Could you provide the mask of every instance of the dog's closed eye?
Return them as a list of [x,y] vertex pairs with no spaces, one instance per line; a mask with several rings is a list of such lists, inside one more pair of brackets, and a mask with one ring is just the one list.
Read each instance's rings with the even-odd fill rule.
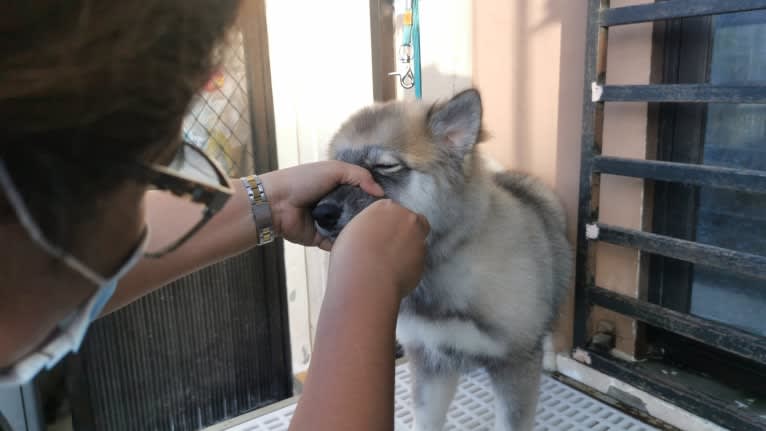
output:
[[384,175],[388,174],[392,174],[397,172],[403,169],[403,165],[399,163],[387,163],[383,164],[377,164],[373,165],[372,169],[379,173]]

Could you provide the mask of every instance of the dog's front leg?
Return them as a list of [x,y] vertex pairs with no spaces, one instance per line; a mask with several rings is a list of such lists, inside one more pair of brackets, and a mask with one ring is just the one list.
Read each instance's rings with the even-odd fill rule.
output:
[[435,367],[428,363],[422,355],[411,355],[410,360],[412,379],[412,393],[414,404],[414,420],[413,431],[441,431],[445,425],[448,408],[454,396],[459,376],[457,372]]

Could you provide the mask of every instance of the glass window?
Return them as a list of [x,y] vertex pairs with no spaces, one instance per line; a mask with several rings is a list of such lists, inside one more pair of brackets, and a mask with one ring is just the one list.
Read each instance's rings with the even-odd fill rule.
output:
[[[766,195],[703,187],[699,191],[696,215],[696,241],[744,252],[766,256]],[[701,162],[710,165],[761,170],[766,171],[766,106],[742,104],[710,104],[707,111]],[[713,43],[710,61],[709,79],[711,83],[721,85],[746,85],[752,83],[766,83],[766,11],[759,11],[716,16],[713,21]],[[766,309],[766,280],[745,277],[709,267],[697,266],[693,269],[690,313],[720,321],[766,336],[766,321],[762,314]]]

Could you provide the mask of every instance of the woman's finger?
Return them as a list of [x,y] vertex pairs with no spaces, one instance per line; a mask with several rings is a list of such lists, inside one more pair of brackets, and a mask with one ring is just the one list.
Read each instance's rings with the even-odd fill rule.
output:
[[331,240],[326,238],[323,238],[320,243],[318,247],[323,250],[328,252],[332,250],[332,246],[333,244]]
[[318,232],[316,232],[315,235],[314,244],[319,248],[325,251],[331,251],[333,242],[328,238],[324,237]]
[[369,171],[361,167],[347,163],[339,162],[341,164],[342,174],[340,181],[341,184],[345,184],[358,186],[368,193],[377,197],[381,197],[384,195],[384,191],[381,186],[377,184]]

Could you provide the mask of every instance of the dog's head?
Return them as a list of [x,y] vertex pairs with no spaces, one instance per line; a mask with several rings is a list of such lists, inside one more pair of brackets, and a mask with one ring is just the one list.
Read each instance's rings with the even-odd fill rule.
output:
[[[466,185],[480,168],[474,149],[482,134],[482,105],[478,91],[471,89],[459,93],[447,102],[430,105],[414,102],[392,102],[371,106],[356,113],[341,126],[330,143],[330,158],[362,166],[369,170],[384,190],[387,197],[413,211],[425,215],[431,225],[431,233],[448,229],[457,209],[466,203],[463,194]],[[352,218],[376,199],[357,187],[341,186],[321,200],[312,212],[317,228],[322,235],[334,240],[343,228]]]

